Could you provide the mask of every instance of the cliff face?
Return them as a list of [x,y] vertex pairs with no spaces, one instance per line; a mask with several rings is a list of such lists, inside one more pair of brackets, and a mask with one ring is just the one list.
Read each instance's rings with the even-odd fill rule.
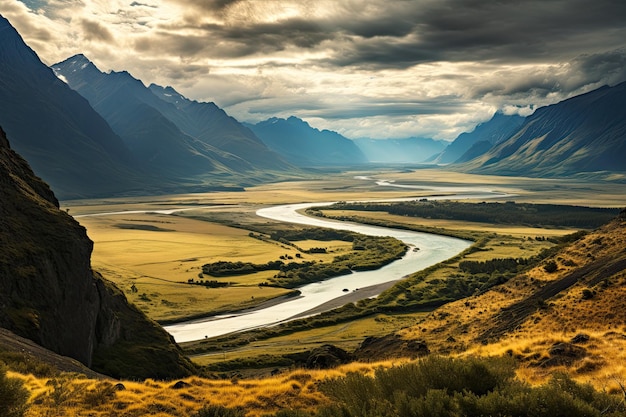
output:
[[[90,261],[92,245],[84,229],[68,214],[60,210],[58,202],[48,185],[34,175],[27,162],[11,149],[4,132],[0,128],[0,325],[57,353],[74,358],[87,365],[103,371],[108,371],[112,376],[141,378],[150,377],[177,377],[187,374],[191,367],[167,333],[126,302],[124,295],[110,283],[91,270]],[[116,367],[110,367],[108,358],[115,354]],[[153,364],[146,362],[146,357],[151,357]]]

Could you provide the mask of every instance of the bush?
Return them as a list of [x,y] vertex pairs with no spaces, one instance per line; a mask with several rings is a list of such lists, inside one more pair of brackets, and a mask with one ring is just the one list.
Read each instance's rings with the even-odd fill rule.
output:
[[192,417],[245,417],[245,411],[240,408],[230,408],[219,405],[208,405],[197,411],[198,412]]
[[548,383],[538,387],[533,387],[515,378],[513,361],[509,358],[470,358],[458,359],[432,356],[407,365],[377,370],[373,377],[358,373],[353,373],[323,382],[320,386],[321,391],[335,402],[330,406],[319,410],[315,416],[371,417],[404,416],[416,417],[427,416],[525,416],[542,417],[623,416],[626,412],[626,406],[616,397],[594,390],[592,386],[575,382],[565,374],[555,374]]
[[558,269],[558,264],[553,260],[549,260],[544,266],[544,270],[549,273],[553,273],[557,271]]
[[6,369],[4,365],[0,365],[0,416],[7,417],[19,417],[23,416],[27,408],[27,402],[30,394],[26,388],[24,388],[22,381],[15,378],[10,378],[6,376]]

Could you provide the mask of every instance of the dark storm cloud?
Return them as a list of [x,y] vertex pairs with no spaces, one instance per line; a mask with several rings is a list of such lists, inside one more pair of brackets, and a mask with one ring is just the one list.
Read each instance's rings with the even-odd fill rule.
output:
[[474,85],[471,89],[471,97],[481,101],[487,97],[501,97],[510,100],[527,100],[531,99],[535,102],[541,102],[556,93],[564,97],[571,93],[582,92],[605,85],[613,85],[626,80],[626,48],[593,54],[584,54],[574,58],[570,62],[557,66],[539,67],[525,71],[517,75],[512,75],[506,72],[494,73],[490,77],[486,77],[482,83]]
[[597,54],[587,54],[577,57],[573,62],[574,69],[585,75],[587,79],[605,79],[607,83],[613,85],[626,79],[626,48]]
[[158,6],[145,3],[141,3],[136,1],[134,1],[129,5],[132,7],[142,7],[157,8]]
[[[208,50],[209,56],[230,58],[262,54],[294,47],[309,50],[324,48],[331,52],[325,63],[331,66],[353,66],[375,68],[406,68],[422,63],[442,61],[485,61],[518,63],[570,59],[574,56],[603,49],[615,49],[623,46],[626,38],[626,0],[512,0],[492,1],[474,0],[358,1],[280,2],[273,0],[207,0],[201,1],[177,0],[198,11],[185,16],[186,27],[202,30],[208,44],[225,46]],[[301,14],[268,22],[258,16],[263,6],[276,9],[293,3],[301,9]],[[225,17],[223,22],[208,24],[202,22],[203,14]],[[318,15],[310,11],[328,8],[331,12]],[[238,12],[231,11],[236,4]]]
[[220,13],[224,11],[227,7],[237,3],[239,3],[243,0],[179,0],[178,3],[195,9],[213,14],[214,13]]
[[[445,0],[420,4],[414,2],[412,35],[380,39],[376,42],[354,38],[348,52],[344,51],[331,59],[331,63],[339,65],[363,65],[402,68],[423,62],[438,61],[489,61],[514,62],[571,57],[573,51],[583,52],[588,48],[614,48],[623,44],[626,37],[626,2],[619,0],[609,0],[501,1],[497,2],[472,0],[456,1]],[[396,16],[404,24],[403,16]],[[389,19],[392,25],[395,20]]]

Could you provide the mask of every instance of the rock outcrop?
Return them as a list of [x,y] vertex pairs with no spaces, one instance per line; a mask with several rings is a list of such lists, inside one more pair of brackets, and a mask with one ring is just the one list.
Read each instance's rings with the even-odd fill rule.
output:
[[192,367],[166,332],[127,302],[122,292],[91,269],[90,260],[93,245],[83,228],[67,213],[59,209],[58,201],[46,183],[34,174],[25,160],[11,149],[4,132],[0,128],[0,326],[9,330],[59,354],[74,358],[86,365],[115,377],[154,378],[180,377],[189,373]]

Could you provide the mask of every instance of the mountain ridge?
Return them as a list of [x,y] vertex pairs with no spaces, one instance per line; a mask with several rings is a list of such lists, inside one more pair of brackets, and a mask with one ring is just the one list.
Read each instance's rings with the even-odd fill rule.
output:
[[578,175],[592,175],[598,172],[626,172],[626,118],[622,112],[626,105],[626,81],[612,87],[606,86],[552,105],[538,108],[510,138],[497,144],[484,154],[458,165],[458,169],[468,172],[486,174],[540,176],[552,177]]
[[494,145],[506,139],[517,130],[517,128],[524,122],[524,117],[517,115],[506,115],[500,112],[496,112],[489,121],[478,124],[472,131],[462,133],[458,136],[438,155],[431,162],[441,164],[448,164],[467,160],[473,157],[481,155]]
[[366,157],[353,141],[333,131],[327,130],[320,130],[312,127],[305,121],[293,115],[286,119],[275,117],[253,124],[244,124],[250,129],[271,149],[277,152],[293,164],[302,167],[342,166],[363,164],[368,162]]
[[134,159],[120,138],[111,130],[109,126],[89,105],[86,100],[57,78],[53,73],[24,42],[19,34],[4,17],[0,16],[0,100],[0,123],[12,139],[12,145],[18,152],[26,157],[37,173],[46,179],[62,198],[77,198],[114,193],[130,193],[149,188],[147,175],[135,167]]
[[148,87],[126,71],[104,73],[83,55],[79,54],[51,66],[56,74],[68,82],[69,86],[85,97],[123,139],[138,159],[143,158],[148,165],[155,164],[160,166],[160,170],[168,172],[176,179],[207,175],[220,176],[229,175],[234,178],[237,174],[254,173],[260,169],[281,170],[289,169],[286,163],[273,153],[251,132],[213,103],[206,103],[189,100],[170,87],[165,88],[152,84]]

